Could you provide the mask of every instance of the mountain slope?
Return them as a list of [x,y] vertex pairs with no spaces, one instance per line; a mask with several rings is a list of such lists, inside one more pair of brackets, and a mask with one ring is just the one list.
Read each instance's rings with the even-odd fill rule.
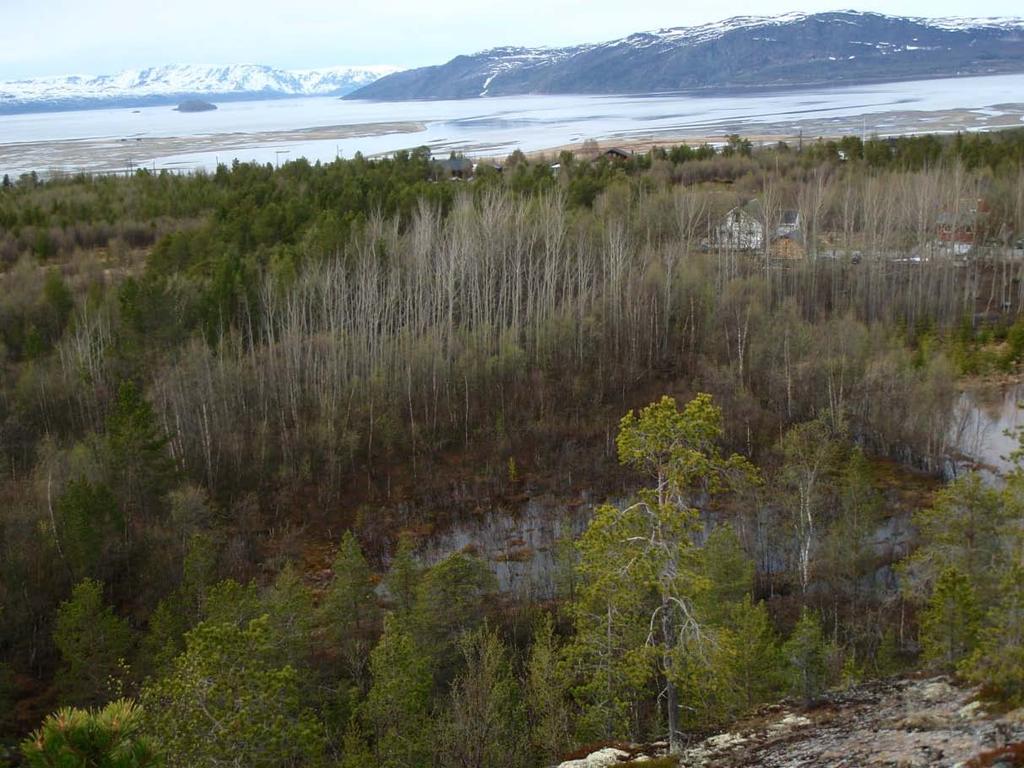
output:
[[51,110],[174,103],[190,96],[228,100],[322,95],[327,96],[344,95],[397,70],[390,67],[340,67],[316,70],[281,70],[261,65],[244,64],[222,67],[205,67],[186,65],[172,65],[99,76],[77,75],[23,80],[0,83],[0,113],[8,113]]
[[1024,19],[925,19],[846,11],[814,14],[790,14],[774,17],[735,17],[718,23],[638,33],[610,42],[559,49],[501,48],[456,58],[443,65],[400,72],[377,80],[346,98],[389,100],[463,98],[534,93],[650,93],[709,87],[794,85],[1024,71]]

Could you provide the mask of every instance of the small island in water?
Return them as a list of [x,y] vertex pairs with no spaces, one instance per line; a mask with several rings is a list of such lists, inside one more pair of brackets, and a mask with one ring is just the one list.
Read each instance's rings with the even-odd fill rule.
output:
[[192,100],[187,100],[175,107],[175,111],[192,113],[193,112],[204,112],[218,110],[217,106],[211,103],[196,99]]

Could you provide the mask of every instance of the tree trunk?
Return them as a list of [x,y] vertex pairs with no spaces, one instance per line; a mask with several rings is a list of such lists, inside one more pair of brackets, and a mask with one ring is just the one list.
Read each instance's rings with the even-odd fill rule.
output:
[[676,635],[671,616],[672,606],[668,598],[662,598],[662,629],[663,653],[662,664],[666,682],[666,719],[668,727],[669,745],[669,754],[679,754],[682,749],[682,743],[679,722],[679,704],[677,687],[671,679],[669,673],[672,663],[671,655],[676,643]]

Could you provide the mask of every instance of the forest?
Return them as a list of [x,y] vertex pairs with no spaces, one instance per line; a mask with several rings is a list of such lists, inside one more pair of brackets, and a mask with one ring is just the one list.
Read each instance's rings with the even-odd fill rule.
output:
[[[667,741],[666,767],[681,746],[783,696],[810,705],[828,689],[919,670],[947,672],[980,687],[994,707],[1024,707],[1024,470],[993,481],[960,453],[957,401],[967,383],[1013,381],[1024,355],[1024,130],[756,146],[736,135],[717,147],[677,145],[616,159],[587,144],[579,152],[478,163],[472,179],[449,178],[426,148],[385,158],[220,166],[212,173],[2,177],[0,211],[0,766],[439,766],[540,768],[606,743]],[[518,515],[530,499],[586,512],[582,531],[557,543],[552,591],[501,589],[495,563],[471,545],[428,557],[430,541],[465,520]],[[878,532],[905,518],[914,532],[907,541],[880,540]],[[526,561],[540,554],[522,546],[507,557]]]

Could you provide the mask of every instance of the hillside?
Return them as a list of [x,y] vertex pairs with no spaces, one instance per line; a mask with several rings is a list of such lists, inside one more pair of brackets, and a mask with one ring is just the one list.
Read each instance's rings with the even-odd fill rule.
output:
[[449,99],[526,94],[589,93],[647,93],[716,87],[779,87],[817,83],[845,83],[1024,71],[1024,19],[925,19],[846,11],[814,14],[790,14],[774,17],[735,17],[718,23],[637,33],[618,40],[566,48],[498,48],[455,58],[443,65],[410,70],[386,76],[350,94],[347,98],[384,100]]
[[448,766],[597,768],[594,752],[640,744],[672,752],[647,767],[953,765],[1023,736],[1016,710],[1024,705],[1024,573],[1020,561],[1024,470],[989,484],[962,459],[982,456],[992,402],[1016,414],[1019,388],[974,400],[975,378],[1007,383],[1024,374],[1024,174],[1024,128],[1012,131],[755,145],[736,135],[724,147],[678,145],[617,159],[590,152],[535,159],[518,154],[456,180],[424,149],[381,158],[220,164],[215,172],[0,178],[0,765],[108,765],[131,753],[134,768]]
[[75,75],[0,82],[0,114],[108,107],[131,107],[148,105],[175,104],[185,99],[199,97],[221,101],[309,96],[342,96],[396,71],[390,67],[340,67],[316,70],[281,70],[262,65],[242,64],[222,67],[206,67],[186,65],[173,65],[126,71],[112,75]]

